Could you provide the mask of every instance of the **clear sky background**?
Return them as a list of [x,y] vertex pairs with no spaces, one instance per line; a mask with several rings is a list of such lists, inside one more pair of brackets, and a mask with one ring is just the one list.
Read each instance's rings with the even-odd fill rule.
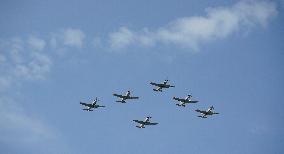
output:
[[[211,153],[232,154],[264,154],[271,153],[280,154],[284,149],[283,105],[284,79],[284,0],[251,0],[245,1],[225,0],[172,0],[140,1],[126,0],[122,1],[110,0],[86,0],[82,1],[66,0],[34,1],[1,0],[0,9],[0,153],[13,154],[27,153],[32,154],[68,153],[73,154],[81,153],[88,154],[94,153],[103,154],[115,153],[126,154],[155,154],[159,153],[168,154],[194,153],[199,154]],[[173,96],[184,97],[190,93],[200,103],[188,105],[184,108],[179,108],[172,99]],[[124,93],[130,89],[133,95],[140,96],[139,100],[121,104],[116,102],[113,93]],[[79,102],[89,102],[98,96],[101,104],[107,107],[91,112],[84,112]],[[158,93],[153,91],[150,82],[162,82],[166,78],[177,87]],[[198,118],[195,109],[207,109],[212,104],[220,114],[204,119]],[[136,128],[133,119],[143,120],[147,116],[153,116],[152,120],[160,124],[142,129]]]

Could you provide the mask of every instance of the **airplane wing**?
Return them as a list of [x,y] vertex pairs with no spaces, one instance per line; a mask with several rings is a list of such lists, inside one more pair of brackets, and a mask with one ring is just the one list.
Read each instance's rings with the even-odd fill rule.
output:
[[80,103],[80,104],[88,107],[89,105],[89,104],[81,102]]
[[159,84],[151,82],[150,84],[156,86],[160,87],[162,85],[160,84]]
[[130,97],[127,99],[139,99],[139,97]]
[[187,101],[184,103],[197,103],[199,101],[195,101],[189,100],[191,101]]
[[178,97],[173,97],[174,100],[185,102],[185,99],[177,98]]
[[122,98],[125,97],[123,95],[115,94],[113,94],[114,96]]
[[159,123],[154,123],[148,122],[144,125],[157,125]]
[[206,111],[203,111],[198,109],[194,111],[201,113],[206,114]]
[[140,124],[144,124],[144,122],[139,120],[134,120],[132,121],[136,122]]

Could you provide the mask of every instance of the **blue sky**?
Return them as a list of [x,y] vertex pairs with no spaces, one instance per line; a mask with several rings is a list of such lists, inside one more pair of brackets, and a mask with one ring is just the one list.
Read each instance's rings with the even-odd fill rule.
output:
[[[1,1],[0,10],[0,144],[1,153],[13,154],[22,153],[75,153],[95,153],[106,154],[110,153],[137,154],[147,153],[151,154],[194,153],[251,154],[282,153],[284,143],[283,114],[284,68],[283,62],[284,56],[283,32],[284,18],[283,12],[284,0],[268,0],[226,1],[220,0],[188,1],[184,0],[172,1],[143,1],[138,2],[127,0],[120,2],[112,0],[106,1],[77,1],[73,0],[47,1],[12,1]],[[81,111],[80,101],[88,102],[98,96],[105,108],[90,112]],[[177,107],[172,99],[173,96],[184,97],[191,93],[195,99],[201,101],[197,104],[191,104],[184,108]],[[141,98],[136,101],[130,101],[125,104],[116,103],[112,93],[124,93],[130,89],[134,95]],[[176,87],[156,94],[148,82],[160,82],[168,78]],[[150,115],[159,125],[137,130],[132,119],[142,119]],[[204,119],[198,118],[195,109],[207,109],[212,104],[220,114]]]

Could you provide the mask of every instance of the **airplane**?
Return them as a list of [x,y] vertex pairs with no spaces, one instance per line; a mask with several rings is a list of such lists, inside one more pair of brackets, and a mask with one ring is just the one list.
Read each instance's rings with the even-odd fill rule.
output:
[[138,120],[134,120],[132,121],[136,122],[140,124],[135,127],[139,128],[145,128],[145,125],[156,125],[159,123],[151,123],[150,120],[152,117],[148,117],[150,116],[146,117],[146,119],[142,121]]
[[201,116],[197,116],[203,118],[207,118],[208,115],[218,114],[220,114],[213,111],[214,109],[214,108],[212,105],[209,109],[205,110],[200,110],[198,109],[194,111],[201,113]]
[[159,84],[158,83],[150,82],[150,84],[155,86],[157,87],[154,89],[152,90],[162,92],[162,89],[165,88],[175,87],[175,86],[168,84],[167,84],[169,80],[164,80],[164,82]]
[[80,102],[81,105],[88,107],[89,108],[85,108],[82,110],[89,111],[94,111],[91,109],[99,108],[100,107],[104,107],[106,106],[97,105],[97,102],[99,101],[96,96],[96,99],[91,103],[86,103]]
[[188,96],[183,99],[184,98],[181,98],[173,97],[173,99],[178,101],[181,102],[175,105],[179,106],[185,107],[186,104],[191,103],[197,103],[198,101],[191,100],[192,96],[193,95],[188,95]]
[[122,99],[115,102],[127,103],[126,102],[125,100],[130,99],[139,99],[139,97],[136,97],[130,96],[130,91],[127,91],[126,95],[112,94],[115,96],[120,98]]

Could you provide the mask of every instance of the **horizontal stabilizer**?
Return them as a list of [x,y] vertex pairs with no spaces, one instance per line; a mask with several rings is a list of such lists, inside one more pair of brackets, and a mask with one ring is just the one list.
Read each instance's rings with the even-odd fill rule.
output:
[[143,126],[135,126],[138,128],[146,128]]
[[120,100],[117,101],[115,102],[126,103],[125,101],[118,101]]
[[162,90],[154,89],[153,90],[158,92],[162,92]]
[[185,105],[175,104],[178,106],[186,107],[185,106]]
[[88,111],[92,111],[94,110],[88,109],[84,109],[83,110]]
[[197,116],[202,118],[206,118],[208,117],[202,116]]

